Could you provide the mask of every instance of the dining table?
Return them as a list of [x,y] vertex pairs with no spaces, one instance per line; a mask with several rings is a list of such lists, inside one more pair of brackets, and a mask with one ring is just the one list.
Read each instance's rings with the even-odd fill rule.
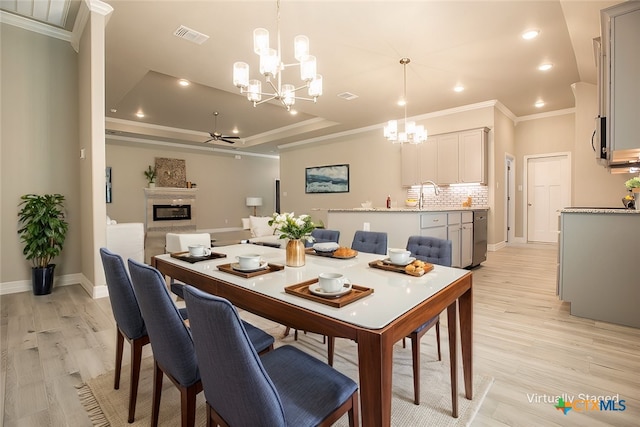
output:
[[[436,265],[421,277],[372,267],[370,263],[384,260],[385,256],[360,252],[353,258],[339,258],[306,254],[304,266],[286,267],[285,249],[249,244],[235,244],[212,249],[219,257],[196,262],[189,262],[168,254],[156,255],[150,263],[164,275],[226,299],[239,308],[275,322],[300,330],[353,340],[357,343],[361,421],[363,426],[391,426],[393,352],[394,344],[401,340],[422,324],[446,310],[450,361],[452,416],[458,417],[458,375],[457,334],[459,321],[461,356],[466,399],[472,399],[472,325],[472,271]],[[340,306],[286,291],[303,284],[315,283],[320,273],[342,273],[354,287],[371,290],[362,297]],[[228,266],[234,267],[238,256],[257,253],[269,268],[261,274],[251,276],[230,274]]]

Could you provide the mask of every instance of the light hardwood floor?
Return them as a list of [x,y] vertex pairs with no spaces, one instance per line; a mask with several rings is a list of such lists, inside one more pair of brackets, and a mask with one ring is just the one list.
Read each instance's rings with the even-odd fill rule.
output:
[[[640,418],[640,330],[571,316],[568,304],[560,302],[555,295],[557,249],[555,245],[523,245],[509,247],[488,254],[488,260],[474,271],[474,369],[476,373],[494,376],[495,380],[474,422],[473,426],[638,426]],[[79,285],[57,287],[51,295],[35,297],[29,293],[1,296],[1,363],[0,406],[5,426],[89,426],[90,422],[78,400],[75,386],[114,368],[115,328],[108,299],[92,300]],[[593,396],[617,395],[625,401],[626,411],[570,411],[566,416],[551,403],[529,401],[547,396],[567,395],[579,399],[581,393]],[[446,331],[443,331],[443,360],[447,359]],[[433,347],[432,339],[425,337],[422,345]],[[123,363],[128,364],[128,347]]]

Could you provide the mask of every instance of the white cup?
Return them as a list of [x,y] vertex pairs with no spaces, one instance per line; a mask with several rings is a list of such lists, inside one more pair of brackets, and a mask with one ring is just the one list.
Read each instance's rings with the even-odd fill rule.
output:
[[410,256],[411,252],[406,250],[396,249],[392,249],[390,250],[389,251],[389,257],[392,263],[397,264],[404,264],[408,263]]
[[203,245],[201,244],[197,244],[195,245],[190,245],[188,246],[189,254],[192,256],[197,257],[208,256],[211,254],[211,250]]
[[321,273],[318,278],[320,287],[323,291],[332,293],[340,291],[347,284],[350,288],[350,283],[342,274],[338,273]]
[[245,269],[255,269],[260,268],[261,260],[261,256],[258,254],[245,254],[235,257],[238,261],[240,268]]

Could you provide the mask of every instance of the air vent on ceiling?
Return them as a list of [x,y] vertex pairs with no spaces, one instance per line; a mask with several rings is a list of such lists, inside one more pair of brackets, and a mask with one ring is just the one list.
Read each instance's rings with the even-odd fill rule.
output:
[[179,37],[200,45],[210,38],[209,36],[192,29],[182,25],[178,27],[174,33],[175,36]]
[[344,92],[337,95],[337,96],[341,98],[349,101],[355,99],[359,96],[352,93],[346,92]]

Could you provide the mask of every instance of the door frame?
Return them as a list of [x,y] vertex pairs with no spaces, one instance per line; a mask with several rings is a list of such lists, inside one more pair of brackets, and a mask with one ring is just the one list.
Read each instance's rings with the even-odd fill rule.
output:
[[[505,153],[505,172],[504,217],[505,221],[504,222],[506,241],[507,244],[511,244],[515,242],[515,200],[516,196],[515,187],[515,181],[516,163],[515,156],[509,153]],[[509,165],[511,166],[511,170],[509,170]]]
[[528,231],[529,227],[528,220],[528,211],[527,207],[528,201],[528,164],[529,160],[533,159],[555,157],[565,157],[567,161],[567,170],[565,178],[568,186],[569,196],[569,201],[571,204],[572,194],[572,167],[571,152],[558,152],[554,153],[548,153],[532,155],[524,155],[523,176],[523,198],[522,202],[523,220],[523,233],[524,241],[528,243],[529,242]]

